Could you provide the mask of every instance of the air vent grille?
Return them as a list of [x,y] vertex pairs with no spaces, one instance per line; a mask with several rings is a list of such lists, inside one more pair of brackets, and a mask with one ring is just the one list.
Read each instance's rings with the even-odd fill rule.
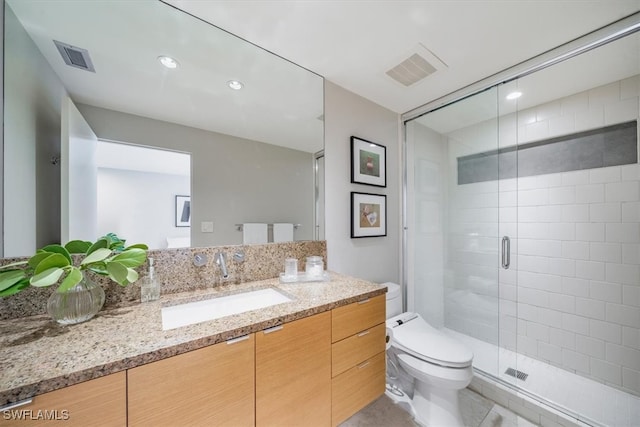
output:
[[513,368],[506,368],[508,369],[505,371],[505,375],[506,374],[521,380],[524,381],[528,378],[528,374]]
[[386,74],[398,82],[408,87],[414,84],[437,71],[438,70],[419,54],[415,53],[395,67],[387,71]]
[[65,63],[70,66],[88,71],[95,72],[95,69],[91,60],[88,50],[77,47],[54,40],[54,42]]

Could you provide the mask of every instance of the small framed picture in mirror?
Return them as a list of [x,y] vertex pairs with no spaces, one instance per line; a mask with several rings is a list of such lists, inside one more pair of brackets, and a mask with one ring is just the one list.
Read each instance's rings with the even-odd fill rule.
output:
[[180,195],[175,195],[175,227],[190,227],[190,210],[191,212],[190,203],[190,196]]

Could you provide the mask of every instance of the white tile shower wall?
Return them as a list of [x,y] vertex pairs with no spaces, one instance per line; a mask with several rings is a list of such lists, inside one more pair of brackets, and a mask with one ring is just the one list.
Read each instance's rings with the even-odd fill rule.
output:
[[[495,120],[449,134],[451,215],[448,276],[446,281],[445,300],[446,326],[522,353],[640,396],[640,168],[638,164],[568,172],[462,185],[456,185],[456,157],[478,152],[471,142],[479,139],[486,150],[496,138]],[[513,126],[511,134],[517,134],[520,144],[637,119],[639,109],[640,75],[520,112],[517,120],[500,118],[500,136],[511,133],[502,126]],[[499,236],[513,235],[511,271],[499,269]]]

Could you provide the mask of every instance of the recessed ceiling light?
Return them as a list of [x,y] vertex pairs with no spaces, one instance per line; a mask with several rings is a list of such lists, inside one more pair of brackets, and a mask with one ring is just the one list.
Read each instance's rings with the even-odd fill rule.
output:
[[522,96],[522,92],[516,91],[509,93],[506,97],[507,100],[514,100]]
[[235,90],[239,90],[243,88],[244,86],[245,85],[241,82],[236,80],[231,80],[227,82],[227,84],[231,89]]
[[168,56],[160,56],[157,58],[161,64],[167,68],[172,69],[173,69],[177,68],[179,64],[178,63],[175,59]]

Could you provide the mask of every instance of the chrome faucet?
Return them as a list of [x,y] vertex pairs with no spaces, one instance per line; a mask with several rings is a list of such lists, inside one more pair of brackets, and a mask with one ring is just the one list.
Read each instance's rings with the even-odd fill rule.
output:
[[222,252],[217,252],[215,256],[215,260],[216,264],[220,267],[222,279],[226,279],[229,277],[226,265],[226,255]]

